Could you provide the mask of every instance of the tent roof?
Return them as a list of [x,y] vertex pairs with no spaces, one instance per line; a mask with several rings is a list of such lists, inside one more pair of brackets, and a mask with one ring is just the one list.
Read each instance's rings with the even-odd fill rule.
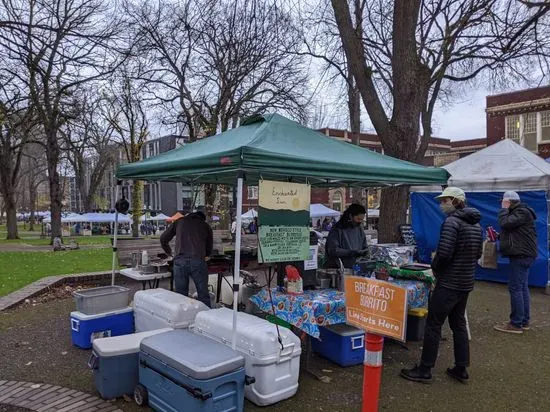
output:
[[341,215],[341,213],[337,211],[327,207],[322,204],[316,203],[314,204],[310,204],[310,217],[312,218],[325,217],[336,217]]
[[443,167],[452,175],[449,179],[449,185],[460,187],[467,191],[541,190],[548,190],[550,182],[550,164],[543,159],[509,139],[506,139],[449,164]]
[[376,186],[402,184],[444,184],[448,177],[447,172],[440,168],[426,167],[403,161],[328,137],[277,114],[269,114],[251,119],[239,127],[135,163],[122,165],[117,172],[117,178],[124,179],[179,181],[189,183],[216,183],[233,185],[237,174],[243,172],[247,184],[256,184],[260,179],[289,180],[295,182],[308,182],[314,186],[331,187],[345,185]]

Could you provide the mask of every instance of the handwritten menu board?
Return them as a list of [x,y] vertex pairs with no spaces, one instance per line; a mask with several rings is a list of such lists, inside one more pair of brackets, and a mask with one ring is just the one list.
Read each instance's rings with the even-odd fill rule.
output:
[[311,188],[309,185],[274,181],[260,181],[259,186],[259,209],[258,213],[260,246],[259,261],[263,263],[268,263],[309,260],[309,225],[310,217],[309,212]]

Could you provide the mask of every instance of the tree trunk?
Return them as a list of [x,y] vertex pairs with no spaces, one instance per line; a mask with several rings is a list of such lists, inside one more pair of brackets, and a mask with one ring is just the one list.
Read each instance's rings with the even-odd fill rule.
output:
[[12,239],[19,239],[18,233],[17,220],[16,209],[16,205],[13,199],[5,199],[5,204],[7,220],[7,239],[11,240]]
[[29,191],[30,207],[30,212],[29,223],[30,221],[29,231],[34,231],[35,219],[35,207],[36,203],[37,193],[36,186],[35,188],[32,184]]
[[205,198],[205,213],[207,217],[208,221],[211,221],[213,214],[214,209],[214,205],[218,188],[216,184],[204,184]]
[[399,225],[407,223],[405,220],[408,207],[409,197],[409,186],[402,186],[382,189],[378,234],[378,239],[379,243],[398,243],[400,238]]
[[[361,102],[359,90],[357,88],[352,75],[351,74],[351,69],[348,64],[348,107],[350,122],[350,131],[351,143],[360,147],[361,110]],[[354,187],[352,190],[352,203],[363,204],[362,189],[358,187]]]
[[135,238],[139,237],[140,231],[139,231],[141,220],[143,205],[142,195],[143,189],[143,181],[135,180],[133,184],[132,193],[132,213],[133,219],[132,232],[132,236]]

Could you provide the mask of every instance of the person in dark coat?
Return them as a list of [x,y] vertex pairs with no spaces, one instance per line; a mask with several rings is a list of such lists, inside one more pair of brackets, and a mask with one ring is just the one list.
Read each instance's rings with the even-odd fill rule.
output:
[[410,369],[402,369],[401,376],[406,379],[417,382],[430,383],[432,379],[431,369],[435,366],[441,337],[441,329],[447,317],[453,334],[455,361],[455,367],[446,369],[448,375],[462,382],[469,380],[467,369],[469,365],[469,344],[465,313],[469,294],[473,289],[476,264],[482,253],[482,230],[480,224],[481,215],[477,209],[466,207],[466,197],[464,191],[455,187],[447,187],[439,197],[441,210],[446,216],[441,228],[437,251],[431,265],[436,281],[436,286],[430,298],[427,321],[420,364]]
[[500,251],[502,255],[509,258],[511,271],[508,285],[511,301],[511,309],[510,320],[494,327],[498,331],[516,334],[520,334],[529,329],[530,315],[530,296],[528,284],[529,271],[537,256],[537,238],[535,226],[536,215],[533,209],[521,201],[519,194],[509,190],[503,195],[502,207],[498,216],[498,222],[501,228],[500,239]]
[[208,269],[206,261],[212,252],[213,246],[213,233],[211,228],[206,221],[206,216],[201,212],[196,212],[187,215],[171,224],[163,233],[160,238],[161,245],[166,254],[172,256],[172,250],[169,242],[176,236],[173,273],[176,292],[188,296],[189,292],[189,279],[192,279],[196,287],[199,300],[209,307],[211,307],[210,298],[208,287]]
[[325,248],[327,260],[326,261],[325,268],[339,268],[338,258],[342,260],[344,267],[348,268],[352,268],[357,258],[368,253],[366,236],[362,227],[362,224],[365,218],[366,212],[365,208],[359,204],[351,204],[344,212],[341,218],[331,229],[326,242]]

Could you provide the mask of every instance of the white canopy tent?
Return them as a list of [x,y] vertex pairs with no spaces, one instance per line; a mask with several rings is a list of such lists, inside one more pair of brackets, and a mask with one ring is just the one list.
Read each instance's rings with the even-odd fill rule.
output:
[[540,190],[548,191],[550,187],[550,164],[540,157],[509,139],[506,139],[449,164],[443,167],[451,174],[448,182],[449,186],[457,186],[468,192],[485,192],[513,190],[517,191]]
[[148,221],[165,221],[170,217],[162,213],[160,213],[154,216],[148,216],[146,219],[145,215],[142,215],[140,219],[141,222]]
[[257,217],[258,217],[258,214],[256,210],[254,209],[250,209],[245,213],[241,215],[242,220],[246,220],[248,221],[252,220]]
[[310,204],[310,218],[331,217],[339,217],[341,214],[341,212],[331,209],[322,204],[316,203],[314,204]]

